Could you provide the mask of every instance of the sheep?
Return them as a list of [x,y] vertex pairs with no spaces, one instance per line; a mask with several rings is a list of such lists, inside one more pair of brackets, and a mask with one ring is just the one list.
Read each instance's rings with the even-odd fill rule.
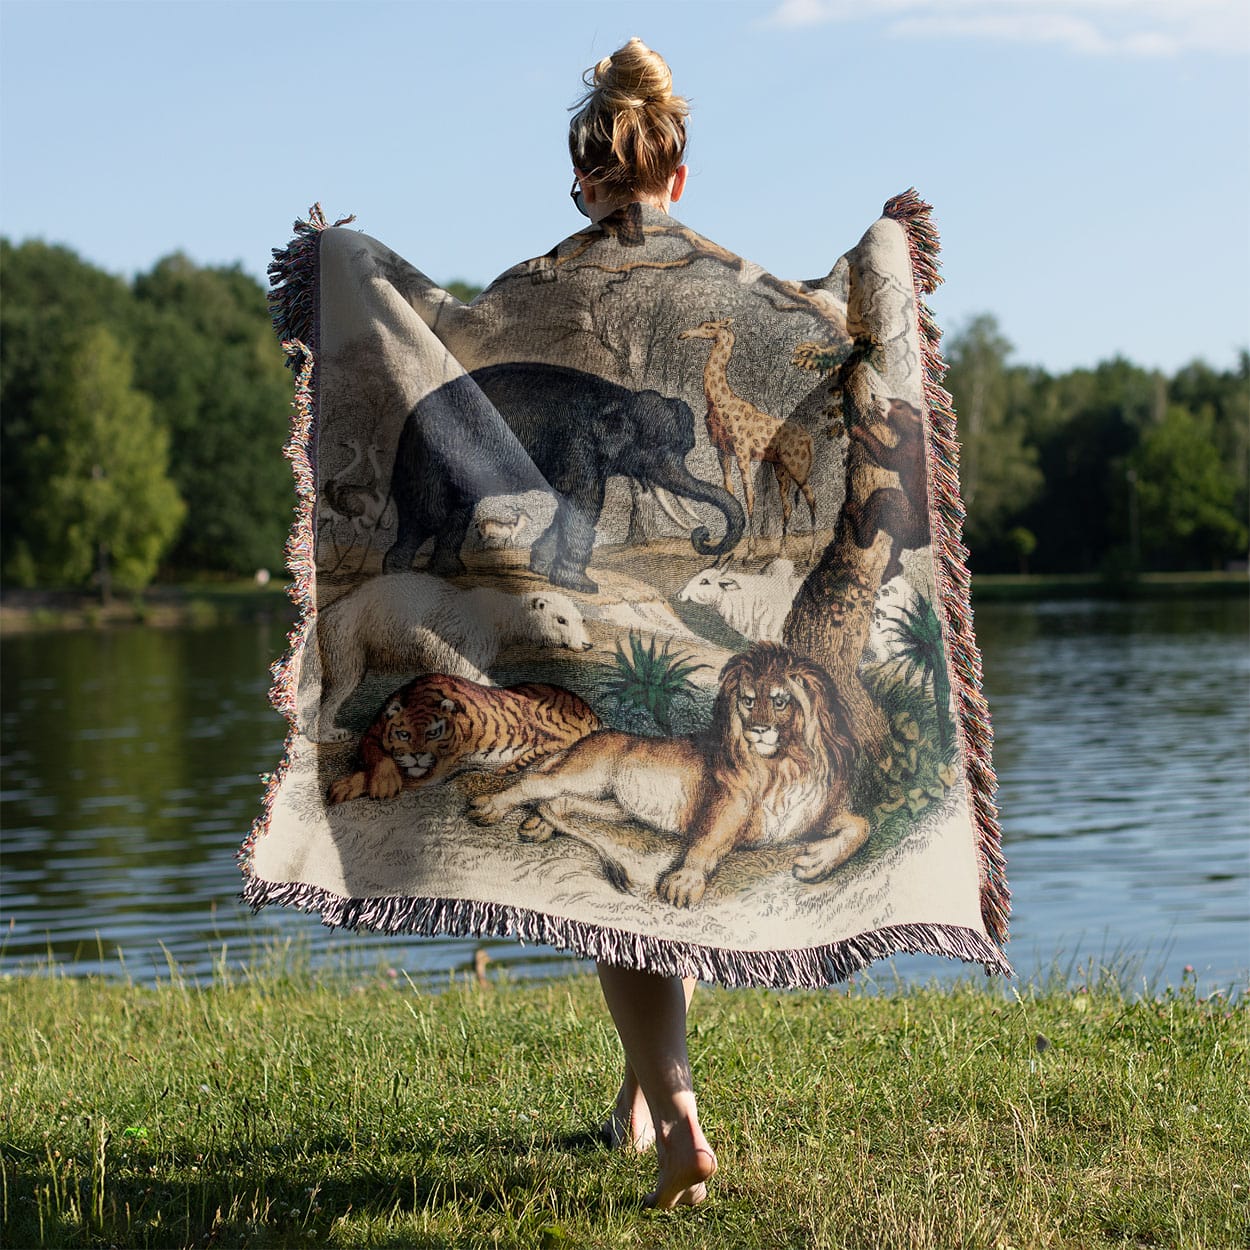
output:
[[703,604],[712,608],[735,630],[752,641],[781,641],[786,616],[803,579],[790,560],[778,557],[754,575],[713,566],[696,574],[679,593],[678,601]]
[[335,718],[368,670],[415,675],[428,672],[451,674],[485,685],[494,685],[486,672],[505,643],[527,641],[545,647],[584,651],[592,648],[580,610],[566,595],[546,591],[515,594],[482,587],[463,590],[431,574],[408,572],[374,577],[318,613],[314,650],[319,655],[322,678],[320,712],[305,733],[318,742],[340,742],[352,736],[348,730],[335,727]]

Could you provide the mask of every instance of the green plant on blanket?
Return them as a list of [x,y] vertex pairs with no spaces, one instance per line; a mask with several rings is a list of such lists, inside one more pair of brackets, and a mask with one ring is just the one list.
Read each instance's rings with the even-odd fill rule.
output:
[[949,707],[951,690],[946,668],[940,623],[930,601],[923,596],[918,596],[915,610],[903,606],[898,609],[900,615],[890,620],[886,628],[894,643],[889,658],[877,667],[878,675],[894,677],[907,684],[919,673],[921,689],[931,686],[937,711],[937,727],[940,745],[944,748],[953,736]]
[[691,662],[689,655],[671,652],[669,640],[657,648],[657,636],[652,635],[649,646],[644,646],[641,636],[632,632],[629,638],[630,650],[626,652],[618,641],[608,675],[600,680],[600,690],[606,696],[614,700],[620,708],[648,714],[665,736],[674,734],[672,720],[676,700],[682,696],[694,702],[698,689],[690,677],[695,672],[709,667],[704,664]]
[[940,801],[953,786],[958,775],[953,763],[943,759],[940,752],[934,751],[931,739],[923,735],[919,724],[911,713],[902,710],[891,717],[891,751],[879,763],[884,782],[884,796],[876,805],[876,814],[881,818],[892,812],[901,812],[914,817],[932,802]]
[[873,809],[874,836],[880,846],[906,835],[914,817],[931,805],[942,801],[958,779],[952,733],[942,734],[940,716],[928,687],[928,680],[918,684],[907,677],[916,672],[891,661],[868,670],[873,696],[886,716],[890,729],[888,752],[878,761],[863,760],[855,784],[856,798],[863,810]]

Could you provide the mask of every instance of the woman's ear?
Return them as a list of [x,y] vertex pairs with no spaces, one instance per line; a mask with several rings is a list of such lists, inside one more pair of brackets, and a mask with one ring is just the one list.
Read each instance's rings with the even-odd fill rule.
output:
[[595,186],[594,181],[586,176],[583,172],[574,167],[574,173],[580,183],[583,201],[588,205],[592,204],[596,201]]
[[682,164],[675,171],[670,185],[669,198],[672,203],[680,200],[685,187],[688,171],[688,165]]

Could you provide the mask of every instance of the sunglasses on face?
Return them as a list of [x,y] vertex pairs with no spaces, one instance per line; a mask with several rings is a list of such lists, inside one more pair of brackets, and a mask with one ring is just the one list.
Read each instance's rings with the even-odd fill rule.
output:
[[589,217],[589,214],[585,204],[579,179],[575,177],[570,192],[570,197],[578,211],[584,216]]

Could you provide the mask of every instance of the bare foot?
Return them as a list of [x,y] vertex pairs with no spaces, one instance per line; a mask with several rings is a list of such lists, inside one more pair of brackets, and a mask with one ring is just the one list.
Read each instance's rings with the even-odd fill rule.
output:
[[677,1206],[697,1205],[707,1198],[706,1183],[717,1170],[717,1159],[696,1121],[679,1121],[662,1129],[656,1140],[657,1155],[660,1166],[657,1188],[645,1198],[645,1205],[659,1209],[670,1209]]
[[622,1085],[613,1108],[601,1131],[602,1138],[609,1147],[644,1153],[655,1144],[655,1132],[649,1108],[638,1084],[627,1079]]

